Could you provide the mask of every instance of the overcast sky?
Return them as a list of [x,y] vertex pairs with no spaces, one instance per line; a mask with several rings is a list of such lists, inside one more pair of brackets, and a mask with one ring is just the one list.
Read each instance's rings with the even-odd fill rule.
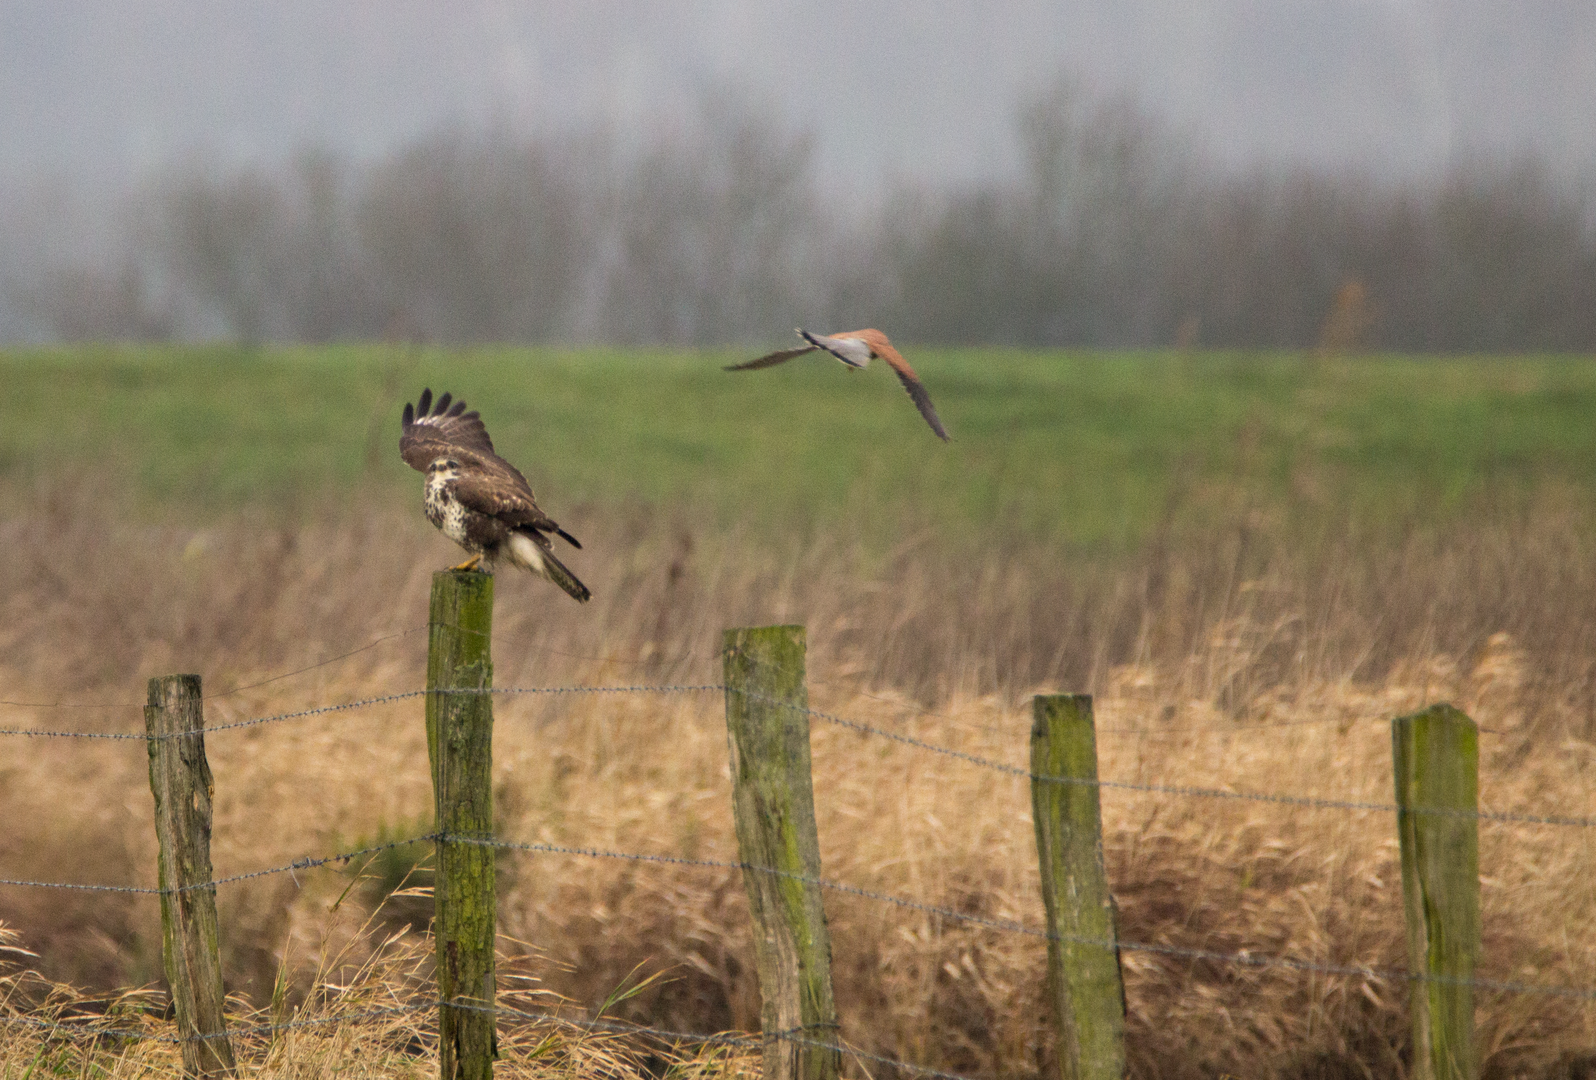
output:
[[1131,91],[1148,106],[1200,134],[1214,157],[1227,162],[1308,163],[1402,176],[1437,167],[1460,152],[1539,152],[1561,170],[1596,169],[1596,0],[812,0],[760,3],[749,0],[447,0],[0,0],[0,177],[54,174],[91,187],[178,160],[273,161],[310,142],[366,157],[446,122],[504,119],[535,128],[611,122],[624,131],[691,104],[707,90],[730,88],[814,134],[824,170],[865,191],[890,178],[936,185],[990,176],[1014,167],[1012,116],[1020,96],[1065,70],[1098,91]]

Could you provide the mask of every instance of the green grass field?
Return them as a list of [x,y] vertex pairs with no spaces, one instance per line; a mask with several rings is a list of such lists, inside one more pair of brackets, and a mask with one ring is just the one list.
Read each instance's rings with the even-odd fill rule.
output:
[[947,528],[952,537],[999,532],[1061,541],[1075,549],[1124,550],[1160,527],[1249,512],[1268,514],[1309,536],[1325,527],[1441,524],[1478,506],[1499,509],[1548,494],[1596,507],[1596,358],[1312,358],[1283,354],[1142,354],[920,349],[910,353],[956,441],[944,446],[931,435],[884,365],[860,374],[808,357],[776,370],[729,375],[719,367],[742,354],[603,350],[502,349],[463,351],[351,346],[254,350],[227,347],[83,348],[0,352],[0,476],[9,486],[86,470],[130,483],[142,504],[206,518],[254,505],[294,512],[360,488],[420,488],[396,455],[399,411],[424,386],[453,392],[481,410],[499,449],[525,471],[553,514],[583,501],[670,503],[693,513],[784,529],[848,524],[869,538],[905,520]]

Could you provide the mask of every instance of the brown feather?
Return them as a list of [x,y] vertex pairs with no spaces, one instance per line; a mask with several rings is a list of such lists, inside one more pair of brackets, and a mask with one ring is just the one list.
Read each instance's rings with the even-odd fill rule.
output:
[[[434,460],[462,449],[486,455],[499,461],[485,427],[476,411],[465,412],[465,402],[457,402],[450,408],[451,395],[446,393],[433,405],[429,388],[423,392],[414,413],[407,403],[403,420],[400,447],[401,456],[409,466],[423,473]],[[506,462],[502,464],[514,471]]]
[[462,476],[455,482],[453,490],[459,501],[469,509],[497,519],[512,528],[530,528],[542,531],[557,531],[559,526],[538,507],[529,488],[517,472],[513,478],[500,470],[489,467],[474,469],[468,460],[461,460]]
[[902,357],[881,332],[873,330],[865,330],[852,335],[865,340],[875,354],[888,363],[895,371],[911,399],[934,432],[945,442],[951,441],[934,408],[928,394],[911,365]]
[[415,470],[425,472],[430,464],[442,457],[458,461],[462,474],[454,488],[457,498],[469,509],[497,519],[510,528],[556,533],[578,548],[582,545],[539,508],[527,479],[511,463],[496,454],[479,412],[466,410],[464,401],[452,401],[447,392],[433,404],[430,389],[425,389],[414,411],[408,403],[405,408],[400,446],[401,457]]
[[755,370],[775,365],[816,350],[816,346],[811,345],[802,347],[775,352],[759,358],[739,364],[726,366],[722,370],[731,371]]

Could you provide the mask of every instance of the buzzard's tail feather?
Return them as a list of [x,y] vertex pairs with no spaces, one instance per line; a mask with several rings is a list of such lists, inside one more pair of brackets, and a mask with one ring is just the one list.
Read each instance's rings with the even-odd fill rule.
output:
[[507,545],[511,562],[553,582],[579,602],[585,602],[591,598],[591,592],[570,570],[531,536],[520,532],[512,532]]

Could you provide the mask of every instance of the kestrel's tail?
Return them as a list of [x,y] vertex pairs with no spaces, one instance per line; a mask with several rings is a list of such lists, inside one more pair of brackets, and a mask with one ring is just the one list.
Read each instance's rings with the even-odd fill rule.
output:
[[537,542],[542,537],[535,537],[523,532],[513,532],[507,545],[509,558],[512,563],[553,582],[579,602],[587,602],[591,597],[591,591],[546,548]]

